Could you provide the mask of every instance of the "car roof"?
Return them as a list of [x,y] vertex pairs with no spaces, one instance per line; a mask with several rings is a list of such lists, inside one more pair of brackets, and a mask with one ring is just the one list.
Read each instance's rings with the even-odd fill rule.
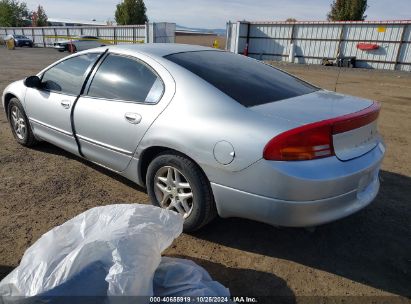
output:
[[191,45],[170,43],[149,43],[147,44],[139,44],[119,45],[109,46],[108,48],[112,51],[127,51],[131,52],[135,51],[137,53],[143,53],[148,55],[162,57],[176,53],[198,51],[211,51],[209,50],[218,51],[220,50],[214,48],[195,45]]

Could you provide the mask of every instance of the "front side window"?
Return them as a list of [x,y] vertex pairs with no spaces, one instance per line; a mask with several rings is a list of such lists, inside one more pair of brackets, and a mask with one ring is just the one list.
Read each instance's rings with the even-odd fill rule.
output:
[[104,61],[98,69],[93,79],[88,92],[88,96],[107,99],[114,99],[126,101],[132,101],[150,103],[157,103],[162,96],[164,89],[163,81],[156,75],[152,69],[138,60],[114,54],[110,54]]
[[48,70],[43,74],[42,81],[42,86],[44,89],[70,95],[79,95],[83,84],[85,75],[87,70],[97,59],[101,55],[98,53],[89,53],[65,60],[54,66]]

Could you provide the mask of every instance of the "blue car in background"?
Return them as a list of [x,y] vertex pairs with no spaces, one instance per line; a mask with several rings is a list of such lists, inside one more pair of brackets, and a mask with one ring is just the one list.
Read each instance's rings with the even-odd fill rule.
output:
[[25,46],[29,47],[33,47],[34,44],[32,39],[31,39],[26,36],[22,35],[18,35],[14,34],[15,35],[9,35],[5,37],[5,40],[13,39],[16,47],[21,47]]

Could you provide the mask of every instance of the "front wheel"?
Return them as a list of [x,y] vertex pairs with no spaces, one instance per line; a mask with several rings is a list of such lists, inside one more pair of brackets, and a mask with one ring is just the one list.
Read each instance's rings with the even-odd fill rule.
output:
[[171,151],[160,154],[149,164],[146,180],[147,189],[152,204],[160,207],[180,213],[184,218],[184,232],[194,231],[200,228],[212,220],[216,214],[216,210],[214,200],[209,182],[204,174],[201,170],[192,160]]
[[26,115],[23,107],[20,102],[17,98],[12,98],[8,106],[8,116],[12,132],[17,142],[24,146],[30,147],[36,144],[37,142],[31,129],[28,119]]

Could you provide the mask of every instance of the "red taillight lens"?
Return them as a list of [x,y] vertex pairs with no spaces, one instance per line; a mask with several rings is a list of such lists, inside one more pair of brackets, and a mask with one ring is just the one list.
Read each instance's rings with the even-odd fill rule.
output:
[[378,119],[379,113],[381,108],[380,103],[374,102],[371,106],[361,111],[339,117],[332,119],[333,123],[333,134],[343,133],[352,130],[366,125]]
[[308,160],[316,158],[325,157],[333,155],[333,151],[331,133],[332,129],[330,125],[325,125],[315,126],[308,125],[287,131],[273,138],[266,146],[263,154],[265,159],[270,160]]
[[309,124],[284,132],[270,140],[264,149],[263,154],[264,159],[269,160],[280,160],[285,161],[306,160],[327,157],[334,155],[334,150],[333,146],[332,135],[345,132],[367,125],[378,118],[380,107],[379,103],[373,103],[371,106],[361,111],[331,119]]

